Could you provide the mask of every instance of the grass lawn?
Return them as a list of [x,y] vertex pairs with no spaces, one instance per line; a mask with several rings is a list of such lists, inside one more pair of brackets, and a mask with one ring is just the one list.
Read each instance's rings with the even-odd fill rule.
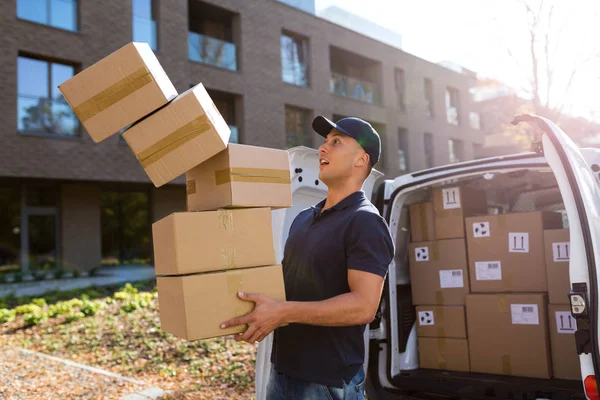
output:
[[132,286],[99,288],[71,291],[67,293],[56,292],[35,298],[10,298],[0,299],[0,348],[7,345],[22,347],[104,369],[136,379],[140,379],[165,390],[175,390],[175,394],[168,398],[245,399],[254,398],[254,366],[257,346],[237,342],[230,337],[188,342],[161,331],[158,313],[158,302],[154,280]]

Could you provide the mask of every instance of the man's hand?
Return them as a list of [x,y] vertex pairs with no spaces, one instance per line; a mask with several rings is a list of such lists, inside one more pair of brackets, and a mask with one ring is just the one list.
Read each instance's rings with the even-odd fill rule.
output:
[[264,338],[278,327],[284,324],[283,318],[281,310],[282,303],[269,298],[260,294],[239,293],[237,294],[239,298],[245,301],[250,301],[255,303],[255,307],[252,312],[244,316],[232,319],[223,323],[220,327],[223,329],[234,326],[248,324],[248,330],[235,336],[237,341],[245,341],[249,343],[261,342]]

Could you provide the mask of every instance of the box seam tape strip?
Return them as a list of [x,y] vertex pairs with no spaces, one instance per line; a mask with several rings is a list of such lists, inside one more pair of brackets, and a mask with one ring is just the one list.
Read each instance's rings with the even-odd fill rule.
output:
[[206,115],[205,114],[182,126],[152,145],[135,155],[144,169],[171,152],[200,135],[210,130],[212,126],[208,122]]
[[447,361],[445,356],[446,348],[446,344],[444,338],[438,338],[436,339],[437,347],[437,361],[439,369],[446,370],[447,368]]
[[434,241],[431,245],[432,249],[432,260],[435,261],[439,261],[439,256],[440,258],[439,251],[439,247],[438,242]]
[[436,332],[438,337],[444,337],[446,336],[445,331],[445,313],[443,305],[442,307],[437,307],[434,314],[435,316],[435,320]]
[[222,209],[218,209],[217,211],[218,215],[219,223],[220,228],[228,231],[233,230],[233,212],[229,210]]
[[221,265],[222,269],[226,270],[235,269],[237,268],[236,257],[236,249],[232,248],[222,248],[220,249],[221,259]]
[[228,287],[228,292],[230,296],[235,296],[236,300],[235,304],[234,311],[236,317],[240,317],[246,314],[244,301],[237,298],[237,293],[242,290],[243,282],[242,278],[241,271],[237,270],[226,270],[226,275]]
[[502,369],[504,374],[507,375],[512,375],[512,369],[510,356],[506,355],[503,355],[502,358]]
[[498,296],[498,300],[497,304],[498,310],[500,313],[504,313],[508,312],[507,302],[506,295],[502,294],[499,294]]
[[194,178],[193,180],[187,181],[186,184],[186,193],[187,195],[191,195],[196,193],[196,181]]
[[229,168],[215,171],[215,175],[216,185],[226,184],[234,181],[239,182],[266,183],[285,184],[290,184],[291,182],[289,170],[285,169],[248,168],[239,167],[237,168]]
[[426,208],[425,204],[420,204],[418,207],[419,211],[420,223],[420,227],[423,241],[428,241],[430,240],[428,232],[427,219],[426,212],[427,206]]
[[152,76],[149,70],[145,66],[138,69],[129,75],[76,106],[72,109],[82,123],[102,112],[111,106],[130,95],[149,83],[153,82]]

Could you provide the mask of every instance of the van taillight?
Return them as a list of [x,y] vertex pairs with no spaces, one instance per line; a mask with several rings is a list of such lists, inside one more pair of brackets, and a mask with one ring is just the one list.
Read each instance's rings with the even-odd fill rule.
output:
[[598,390],[597,382],[595,376],[591,375],[592,376],[587,376],[584,381],[584,382],[585,393],[589,400],[600,400],[600,396]]

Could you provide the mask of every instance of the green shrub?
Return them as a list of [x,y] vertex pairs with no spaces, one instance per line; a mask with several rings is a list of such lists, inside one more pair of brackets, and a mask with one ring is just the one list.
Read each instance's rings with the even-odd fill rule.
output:
[[65,314],[71,310],[72,309],[72,305],[70,303],[66,302],[59,302],[57,303],[49,306],[48,309],[48,314],[50,318],[57,316]]
[[73,299],[67,301],[68,304],[73,308],[79,307],[83,306],[83,300],[77,298],[73,298]]
[[10,321],[14,320],[14,319],[16,315],[15,310],[10,310],[5,308],[1,308],[0,311],[0,324],[3,324]]
[[143,292],[145,293],[137,294],[133,295],[126,303],[121,306],[121,308],[124,312],[129,313],[139,309],[149,307],[152,303],[153,293]]
[[25,304],[15,308],[16,315],[21,315],[30,314],[41,311],[41,307],[37,305],[33,304]]
[[40,324],[45,322],[48,318],[48,314],[44,312],[40,309],[41,310],[37,310],[34,312],[25,314],[24,317],[24,321],[27,326],[31,326]]
[[102,305],[102,303],[97,301],[93,302],[86,299],[80,309],[81,312],[86,316],[90,316],[95,315],[97,311],[101,309]]
[[70,323],[84,318],[85,316],[82,312],[78,311],[71,310],[71,311],[66,317],[66,322]]
[[43,307],[47,305],[46,300],[43,298],[35,298],[32,300],[32,304],[36,305],[40,307]]

